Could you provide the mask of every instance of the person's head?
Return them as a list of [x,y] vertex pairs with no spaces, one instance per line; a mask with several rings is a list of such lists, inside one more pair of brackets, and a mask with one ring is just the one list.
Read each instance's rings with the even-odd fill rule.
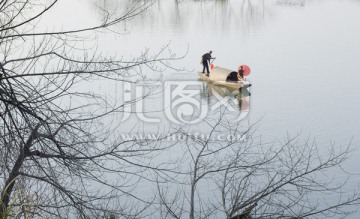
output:
[[211,51],[210,49],[209,54],[212,54],[212,50]]

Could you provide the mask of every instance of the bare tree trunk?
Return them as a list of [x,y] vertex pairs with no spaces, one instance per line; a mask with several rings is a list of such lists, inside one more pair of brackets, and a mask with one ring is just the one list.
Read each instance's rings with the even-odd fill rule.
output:
[[29,151],[32,144],[35,139],[36,139],[37,135],[38,128],[41,126],[37,125],[34,130],[33,130],[25,143],[21,146],[19,150],[18,157],[6,181],[4,186],[1,191],[2,191],[1,200],[2,205],[0,211],[0,218],[5,218],[6,213],[9,206],[10,198],[13,191],[14,186],[16,182],[16,178],[20,176],[19,172],[22,166],[25,159],[29,154]]

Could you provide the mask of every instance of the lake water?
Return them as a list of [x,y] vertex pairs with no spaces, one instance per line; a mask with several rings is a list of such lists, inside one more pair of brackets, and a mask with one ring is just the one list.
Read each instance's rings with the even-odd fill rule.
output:
[[[301,132],[300,139],[315,138],[319,147],[325,150],[332,145],[345,145],[351,142],[354,151],[344,167],[351,173],[356,174],[351,180],[351,185],[357,185],[359,180],[360,132],[360,91],[359,87],[360,75],[360,12],[360,1],[355,0],[233,0],[194,1],[160,0],[143,14],[131,20],[122,23],[113,28],[122,35],[101,35],[97,42],[100,49],[104,54],[115,54],[135,57],[147,48],[154,52],[167,44],[172,52],[185,57],[172,63],[173,67],[184,69],[180,71],[168,69],[159,74],[144,70],[149,79],[160,81],[160,87],[171,82],[194,82],[193,87],[200,86],[204,90],[201,105],[214,106],[220,99],[215,94],[227,92],[210,87],[205,83],[199,82],[196,72],[203,68],[199,63],[201,55],[211,49],[216,58],[214,65],[236,70],[240,64],[248,64],[253,69],[248,79],[253,85],[250,89],[250,94],[244,96],[239,110],[239,100],[230,95],[231,109],[229,118],[240,118],[245,123],[252,123],[260,121],[256,134],[265,142],[282,140],[288,135],[293,136]],[[53,14],[55,20],[66,25],[72,25],[70,20],[75,19],[70,4],[75,4],[83,8],[80,15],[75,18],[81,21],[87,19],[95,21],[103,19],[105,15],[97,5],[117,14],[128,1],[121,0],[93,1],[69,1],[57,9],[59,14]],[[166,95],[161,88],[158,94],[149,102],[143,104],[147,111],[156,111],[146,116],[160,119],[161,124],[170,123],[163,111],[168,107],[162,98]],[[148,126],[146,122],[141,122],[145,130],[158,126],[157,122]],[[188,114],[195,113],[186,105],[181,112]],[[136,123],[138,118],[130,118],[127,123],[132,124]],[[55,17],[65,15],[66,19],[62,20]]]
[[[248,120],[254,122],[261,120],[258,133],[265,139],[281,139],[288,134],[293,135],[301,131],[301,136],[317,138],[318,144],[325,148],[331,142],[346,144],[351,141],[355,148],[360,144],[360,119],[360,91],[357,84],[360,79],[360,29],[358,25],[360,21],[360,1],[352,0],[341,1],[337,0],[308,0],[240,1],[236,0],[220,1],[167,1],[163,0],[156,3],[149,11],[137,18],[118,26],[117,30],[125,34],[99,43],[105,51],[135,56],[146,48],[156,51],[163,46],[169,44],[172,51],[180,56],[186,54],[183,59],[173,63],[174,67],[185,68],[185,71],[178,72],[170,70],[163,71],[163,81],[198,81],[197,71],[203,69],[199,64],[200,56],[211,49],[216,59],[214,65],[236,70],[241,63],[251,66],[252,72],[248,78],[253,84],[250,90]],[[109,10],[122,6],[120,1],[107,1],[103,4],[99,1],[92,1]],[[357,166],[356,159],[360,152],[354,152],[352,167]]]
[[[306,134],[342,143],[353,138],[353,142],[359,142],[356,136],[360,130],[357,114],[360,108],[360,92],[357,87],[360,69],[358,62],[360,51],[360,31],[358,27],[360,2],[355,0],[343,1],[332,0],[328,1],[303,0],[251,1],[172,1],[159,1],[146,13],[140,17],[119,26],[118,30],[125,34],[110,41],[99,43],[104,51],[136,56],[147,47],[155,52],[161,47],[169,43],[171,50],[180,56],[187,52],[186,57],[172,64],[176,67],[187,69],[181,72],[166,70],[163,74],[163,81],[179,81],[197,80],[196,71],[202,70],[199,61],[202,54],[212,49],[216,58],[213,64],[235,70],[239,64],[248,64],[252,69],[252,73],[248,78],[254,85],[251,89],[251,109],[248,116],[253,122],[262,118],[261,132],[267,136],[280,137],[288,132],[292,133],[302,131]],[[122,6],[116,1],[107,1],[105,5],[109,10]]]

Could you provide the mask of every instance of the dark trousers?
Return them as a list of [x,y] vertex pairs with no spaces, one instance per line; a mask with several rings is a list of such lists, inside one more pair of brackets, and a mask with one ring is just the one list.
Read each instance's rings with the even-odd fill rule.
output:
[[201,72],[205,73],[205,67],[207,71],[207,75],[208,74],[210,73],[209,69],[209,65],[207,60],[206,62],[204,59],[203,64],[203,71]]

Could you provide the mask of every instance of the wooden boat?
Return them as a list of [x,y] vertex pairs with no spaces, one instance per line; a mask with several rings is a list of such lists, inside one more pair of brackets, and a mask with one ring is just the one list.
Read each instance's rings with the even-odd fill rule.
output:
[[198,75],[201,80],[206,81],[210,84],[214,83],[213,82],[208,76],[205,76],[207,75],[201,72],[198,72]]
[[251,86],[251,84],[244,80],[231,82],[226,81],[226,79],[230,72],[232,72],[233,71],[223,68],[219,67],[215,67],[210,71],[210,75],[209,77],[205,74],[201,72],[198,72],[198,75],[200,79],[206,81],[210,84],[216,85],[219,86],[223,86],[232,89],[236,89],[243,88]]

